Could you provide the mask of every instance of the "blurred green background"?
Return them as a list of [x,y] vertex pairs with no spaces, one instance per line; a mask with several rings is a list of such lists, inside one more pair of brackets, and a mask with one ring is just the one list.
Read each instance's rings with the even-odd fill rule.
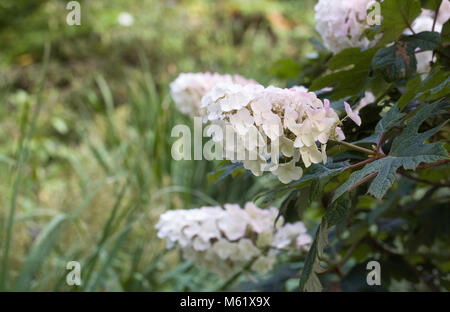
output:
[[[168,85],[179,73],[208,71],[239,74],[266,84],[285,86],[292,63],[278,61],[290,58],[298,59],[314,50],[308,39],[314,35],[313,0],[229,0],[215,1],[135,0],[81,1],[81,26],[69,26],[66,22],[66,1],[50,0],[1,0],[0,7],[0,290],[61,291],[79,290],[150,291],[214,290],[221,286],[217,278],[182,261],[177,252],[165,250],[165,246],[156,236],[154,225],[160,214],[167,209],[191,208],[229,202],[245,203],[264,187],[267,178],[257,179],[243,177],[238,181],[228,178],[213,183],[210,173],[217,169],[218,164],[204,161],[173,161],[170,156],[171,143],[170,132],[174,124],[184,123],[191,125],[191,121],[175,109],[168,93]],[[82,286],[72,287],[66,285],[66,263],[71,260],[80,261],[82,269]],[[291,282],[295,288],[298,279]]]

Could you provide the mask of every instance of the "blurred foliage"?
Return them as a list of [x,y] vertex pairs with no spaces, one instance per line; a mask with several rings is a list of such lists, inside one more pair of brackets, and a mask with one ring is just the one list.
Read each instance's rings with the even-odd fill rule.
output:
[[[230,176],[216,183],[209,178],[217,164],[201,161],[173,161],[169,155],[173,139],[168,136],[174,124],[192,122],[174,108],[168,94],[168,83],[181,72],[202,71],[235,72],[266,83],[283,82],[270,72],[272,67],[279,59],[301,55],[313,49],[308,40],[313,28],[312,1],[247,1],[135,0],[81,1],[81,26],[66,25],[66,0],[5,0],[0,3],[0,100],[0,198],[2,205],[0,212],[0,290],[73,290],[133,290],[137,291],[190,290],[213,290],[219,286],[216,277],[182,261],[176,251],[166,251],[163,243],[156,236],[154,225],[160,214],[167,209],[189,208],[228,202],[244,202],[251,199],[268,180],[255,181],[249,175],[236,184]],[[65,281],[67,261],[81,261],[82,287],[68,287]],[[131,14],[134,22],[129,26],[120,25],[118,17],[123,11]],[[46,64],[44,50],[48,43],[50,53]]]
[[[367,194],[370,183],[361,183],[332,205],[334,192],[361,168],[349,168],[350,164],[366,159],[365,155],[334,143],[328,146],[329,160],[326,165],[314,165],[306,170],[301,180],[282,186],[269,174],[255,179],[238,166],[202,161],[173,161],[170,156],[172,126],[192,123],[175,109],[168,93],[168,83],[181,72],[215,71],[223,73],[238,73],[267,85],[289,86],[301,84],[315,90],[333,85],[333,91],[317,91],[320,98],[333,98],[332,107],[343,111],[343,99],[354,105],[368,89],[376,95],[377,103],[364,107],[360,113],[364,124],[358,129],[348,120],[343,121],[348,141],[370,148],[383,136],[382,151],[401,153],[403,146],[393,148],[394,142],[418,111],[434,103],[424,121],[410,127],[421,132],[441,126],[427,138],[424,146],[443,141],[447,151],[450,132],[448,125],[448,59],[439,55],[437,64],[425,81],[392,54],[394,47],[370,49],[362,53],[357,49],[349,49],[333,57],[314,36],[313,0],[218,0],[137,0],[81,1],[81,26],[67,26],[65,0],[3,0],[0,4],[0,185],[0,290],[117,291],[200,291],[221,289],[217,277],[182,260],[177,251],[166,251],[163,243],[156,236],[155,223],[162,211],[228,202],[243,203],[251,199],[261,206],[276,205],[290,222],[301,218],[317,237],[307,258],[294,254],[281,254],[276,269],[266,276],[242,276],[230,288],[242,290],[292,291],[299,290],[299,277],[306,283],[314,275],[327,291],[426,290],[449,290],[449,165],[419,169],[416,173],[403,167],[381,200]],[[366,263],[374,259],[382,263],[382,287],[369,287],[366,282]],[[73,260],[81,261],[83,285],[70,288],[66,283],[66,263]],[[402,40],[416,48],[418,37],[400,38],[399,26],[389,30],[386,38]],[[440,42],[431,40],[434,46],[425,48],[445,52],[448,47],[445,30]],[[118,17],[121,12],[129,12],[135,21],[129,26],[120,25]],[[316,276],[317,262],[328,270]]]

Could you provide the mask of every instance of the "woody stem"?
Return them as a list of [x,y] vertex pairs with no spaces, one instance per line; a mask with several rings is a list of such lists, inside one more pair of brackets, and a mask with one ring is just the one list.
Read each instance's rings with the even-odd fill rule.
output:
[[339,144],[341,144],[351,149],[365,153],[371,155],[375,152],[374,151],[361,147],[355,145],[344,141],[333,141]]

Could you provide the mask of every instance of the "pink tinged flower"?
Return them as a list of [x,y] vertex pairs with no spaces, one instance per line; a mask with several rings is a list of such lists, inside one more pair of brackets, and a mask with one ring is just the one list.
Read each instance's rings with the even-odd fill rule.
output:
[[290,130],[295,133],[297,131],[298,127],[297,120],[299,116],[297,112],[292,108],[287,106],[284,112],[284,127],[289,129]]
[[319,131],[323,131],[327,128],[326,117],[326,111],[323,109],[309,109],[307,112],[313,126]]
[[351,107],[350,106],[347,102],[344,102],[346,112],[348,117],[354,121],[358,126],[360,126],[362,122],[358,111],[352,111]]
[[306,92],[304,93],[308,92],[308,89],[305,87],[301,85],[302,86],[295,86],[291,87],[292,88],[288,90],[297,91]]
[[303,233],[299,235],[296,240],[296,245],[298,248],[303,247],[312,243],[312,239],[310,235],[305,233]]
[[312,127],[310,119],[306,119],[300,127],[298,133],[294,133],[298,136],[297,137],[294,143],[294,147],[296,147],[311,146],[315,144],[314,138],[312,132]]
[[335,132],[335,136],[336,140],[341,141],[345,140],[345,136],[344,133],[340,127],[336,127]]
[[320,143],[324,144],[328,141],[329,137],[328,133],[327,132],[323,132],[319,134],[318,139]]
[[373,103],[376,100],[375,97],[372,92],[366,90],[365,95],[361,100],[357,108],[358,111],[369,104]]
[[443,0],[439,10],[437,21],[438,23],[443,24],[444,24],[449,20],[450,16],[450,1],[448,0]]

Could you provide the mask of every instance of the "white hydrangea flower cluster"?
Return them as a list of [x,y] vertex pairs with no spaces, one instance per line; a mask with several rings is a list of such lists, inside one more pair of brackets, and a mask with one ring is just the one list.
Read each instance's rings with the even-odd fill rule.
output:
[[316,29],[321,36],[326,47],[336,54],[345,49],[355,47],[368,48],[374,43],[362,36],[363,32],[369,27],[366,20],[367,16],[367,9],[374,0],[319,0],[315,7]]
[[330,106],[328,100],[322,101],[312,92],[308,92],[301,88],[283,89],[271,86],[265,88],[261,85],[253,84],[244,86],[235,84],[217,84],[202,100],[202,108],[206,110],[206,119],[212,123],[223,128],[225,134],[218,138],[213,138],[223,146],[225,159],[242,162],[245,168],[251,171],[254,175],[259,176],[265,171],[271,171],[284,184],[302,178],[303,169],[295,164],[301,159],[307,168],[314,163],[326,162],[326,145],[329,139],[343,140],[345,136],[339,126],[340,122],[338,115]]
[[[425,31],[431,31],[433,27],[435,12],[428,10],[423,10],[420,16],[415,19],[412,25],[412,28],[416,34]],[[430,63],[433,61],[433,51],[425,51],[415,54],[417,63],[417,72],[424,74],[428,73],[431,69]],[[443,27],[443,23],[441,23],[444,19],[448,20],[450,12],[450,6],[448,5],[449,1],[444,1],[441,6],[435,26],[434,31],[441,33]],[[406,29],[404,33],[407,35],[411,35],[412,33],[410,29]],[[447,3],[447,5],[444,4]]]
[[[359,47],[365,49],[375,45],[381,35],[377,35],[375,39],[371,41],[367,38],[363,36],[363,32],[370,27],[367,22],[367,10],[374,1],[372,0],[344,0],[340,1],[330,0],[319,0],[315,7],[316,29],[322,37],[325,46],[335,54],[347,48]],[[425,31],[431,31],[434,20],[435,12],[428,10],[423,10],[422,14],[413,22],[412,29],[417,33]],[[443,25],[450,17],[450,0],[444,0],[440,7],[438,14],[434,31],[441,32]],[[432,60],[433,51],[426,51],[416,54],[417,64],[417,71],[420,73],[428,73],[430,70],[430,63]],[[406,29],[405,34],[413,34],[410,30]]]
[[187,210],[171,210],[162,214],[156,226],[158,230],[158,237],[167,239],[167,248],[178,246],[181,250],[184,257],[197,265],[217,274],[224,279],[228,279],[251,263],[250,271],[265,273],[271,270],[275,263],[276,252],[280,249],[286,249],[293,248],[307,250],[312,241],[311,236],[307,234],[306,228],[302,222],[282,225],[283,221],[281,216],[275,227],[275,221],[279,211],[275,208],[261,209],[249,201],[243,209],[237,204],[225,204],[224,209],[220,207],[205,207]]
[[438,13],[437,22],[438,23],[442,25],[444,25],[450,18],[450,0],[443,0],[442,2]]
[[223,75],[216,73],[211,73],[207,72],[205,73],[181,73],[170,85],[170,92],[176,106],[182,113],[193,117],[202,115],[200,108],[202,97],[207,93],[218,83],[234,83],[243,85],[257,83],[253,81],[245,78],[239,75]]

